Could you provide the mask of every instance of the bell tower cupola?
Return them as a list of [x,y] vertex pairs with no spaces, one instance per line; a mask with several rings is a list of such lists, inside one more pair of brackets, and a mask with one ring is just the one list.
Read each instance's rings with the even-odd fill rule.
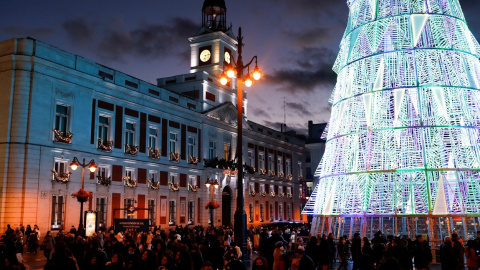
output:
[[214,76],[219,76],[222,72],[225,66],[229,65],[236,55],[237,47],[237,41],[232,31],[232,27],[227,25],[226,15],[227,9],[224,0],[204,0],[202,8],[202,27],[194,36],[189,38],[191,49],[191,67],[190,72],[195,73],[201,71],[206,72]]
[[202,27],[210,29],[213,31],[223,31],[223,32],[227,31],[226,20],[226,13],[227,9],[224,0],[205,0],[202,9]]

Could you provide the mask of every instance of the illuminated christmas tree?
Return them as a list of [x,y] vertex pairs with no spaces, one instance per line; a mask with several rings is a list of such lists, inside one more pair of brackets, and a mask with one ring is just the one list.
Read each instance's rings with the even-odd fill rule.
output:
[[[325,153],[316,173],[319,181],[303,213],[316,215],[314,226],[317,231],[350,232],[354,230],[366,233],[379,229],[399,233],[427,233],[436,238],[444,232],[454,230],[466,232],[477,230],[480,202],[480,46],[468,28],[458,0],[347,0],[350,11],[348,24],[340,46],[340,51],[333,69],[339,76],[330,100],[333,106],[331,118],[325,136],[327,140]],[[424,224],[421,230],[418,226],[418,222]],[[434,225],[444,226],[438,230]]]

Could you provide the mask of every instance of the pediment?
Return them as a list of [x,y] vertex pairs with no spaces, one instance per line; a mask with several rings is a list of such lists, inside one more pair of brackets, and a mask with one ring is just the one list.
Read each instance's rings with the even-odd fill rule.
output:
[[[205,112],[207,117],[210,118],[214,119],[235,127],[237,126],[237,108],[230,102],[226,102]],[[248,129],[250,128],[247,122],[247,120],[245,116],[243,116],[243,127]]]

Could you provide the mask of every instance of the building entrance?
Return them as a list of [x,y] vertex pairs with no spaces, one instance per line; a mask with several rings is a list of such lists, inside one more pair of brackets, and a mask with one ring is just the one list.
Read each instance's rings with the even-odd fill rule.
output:
[[231,221],[232,217],[231,213],[232,209],[232,192],[231,187],[227,186],[223,189],[222,196],[222,225],[225,226],[230,226],[231,228]]

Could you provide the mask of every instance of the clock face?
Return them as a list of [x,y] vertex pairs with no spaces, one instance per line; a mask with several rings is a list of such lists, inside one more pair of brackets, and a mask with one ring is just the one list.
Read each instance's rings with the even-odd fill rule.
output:
[[211,56],[211,55],[210,51],[206,49],[207,50],[203,50],[200,55],[200,59],[202,62],[206,62],[209,61],[209,60]]
[[225,52],[224,56],[225,62],[228,62],[226,63],[230,64],[231,58],[230,53],[229,52]]

